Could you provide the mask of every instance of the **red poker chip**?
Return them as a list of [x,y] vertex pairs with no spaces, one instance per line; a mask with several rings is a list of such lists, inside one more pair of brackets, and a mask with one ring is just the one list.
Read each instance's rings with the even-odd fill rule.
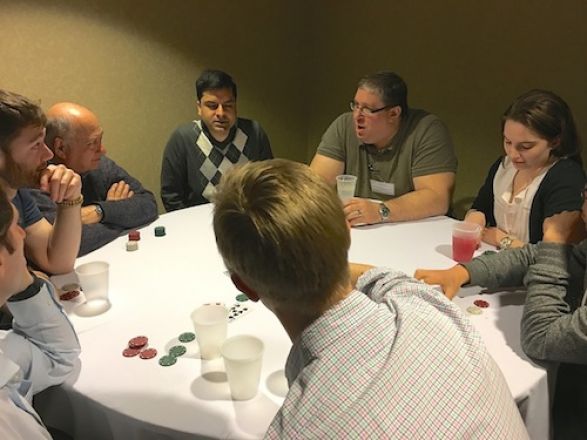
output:
[[140,232],[135,230],[136,231],[132,231],[128,233],[129,240],[135,241],[139,241],[140,239]]
[[478,299],[480,300],[474,300],[474,305],[481,308],[487,308],[489,307],[489,303],[487,301]]
[[132,348],[125,348],[122,353],[124,357],[133,357],[138,355],[141,351],[140,349]]
[[145,336],[137,336],[128,341],[128,346],[131,348],[142,348],[146,346],[148,342],[148,338]]
[[80,291],[78,290],[71,290],[60,295],[59,298],[60,300],[64,301],[68,301],[73,299],[79,296],[80,295]]
[[140,355],[139,355],[141,359],[150,359],[155,357],[156,355],[157,357],[157,350],[153,348],[149,348],[140,352]]

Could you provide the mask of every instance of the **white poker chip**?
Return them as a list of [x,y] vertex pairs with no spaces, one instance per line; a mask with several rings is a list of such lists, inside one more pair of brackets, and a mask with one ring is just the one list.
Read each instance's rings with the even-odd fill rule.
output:
[[135,241],[131,240],[126,243],[126,250],[129,251],[129,252],[138,250],[138,241]]
[[472,306],[467,307],[466,311],[470,314],[475,315],[479,315],[482,313],[482,309],[474,305]]

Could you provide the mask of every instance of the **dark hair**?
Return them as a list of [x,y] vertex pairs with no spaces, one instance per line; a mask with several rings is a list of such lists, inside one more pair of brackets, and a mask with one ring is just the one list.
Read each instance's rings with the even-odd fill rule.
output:
[[236,101],[237,93],[237,87],[230,75],[224,72],[219,70],[208,69],[202,72],[195,85],[196,87],[196,94],[198,101],[202,98],[204,92],[208,90],[214,90],[227,88],[231,90]]
[[11,243],[7,242],[7,234],[10,227],[12,223],[14,216],[14,212],[11,203],[10,203],[4,190],[0,184],[0,247],[5,247],[9,253],[14,253],[14,248]]
[[28,126],[44,126],[46,122],[46,118],[41,108],[36,104],[27,98],[21,95],[0,89],[0,149],[5,152],[8,152],[8,147],[13,140],[19,135],[21,130]]
[[522,124],[533,131],[542,138],[553,144],[558,140],[558,144],[552,147],[551,155],[559,158],[568,157],[581,163],[581,144],[570,108],[564,100],[552,92],[538,89],[533,89],[516,98],[503,114],[501,127],[502,131],[507,120],[515,121]]
[[359,81],[358,88],[365,88],[373,90],[379,93],[385,106],[400,106],[402,111],[402,116],[408,114],[407,93],[407,86],[403,79],[400,76],[393,72],[384,71],[363,76]]

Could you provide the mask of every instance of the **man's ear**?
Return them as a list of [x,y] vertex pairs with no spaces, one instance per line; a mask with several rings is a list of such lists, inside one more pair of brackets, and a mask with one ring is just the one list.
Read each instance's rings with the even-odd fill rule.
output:
[[402,110],[401,106],[398,105],[391,108],[389,113],[390,117],[395,118],[397,118],[401,116]]
[[201,102],[198,100],[196,100],[196,105],[198,116],[202,117],[201,116]]
[[48,146],[61,161],[65,161],[67,154],[66,149],[67,151],[67,147],[61,137],[55,137],[53,144],[53,146]]
[[231,273],[230,277],[232,281],[236,288],[247,296],[251,301],[256,302],[260,299],[258,294],[251,288],[237,275]]

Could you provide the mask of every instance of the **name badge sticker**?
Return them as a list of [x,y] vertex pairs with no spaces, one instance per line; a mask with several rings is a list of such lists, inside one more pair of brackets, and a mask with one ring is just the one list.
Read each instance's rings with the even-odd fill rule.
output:
[[370,182],[372,191],[378,193],[387,195],[391,196],[395,196],[395,187],[394,183],[390,183],[378,181],[371,178]]

